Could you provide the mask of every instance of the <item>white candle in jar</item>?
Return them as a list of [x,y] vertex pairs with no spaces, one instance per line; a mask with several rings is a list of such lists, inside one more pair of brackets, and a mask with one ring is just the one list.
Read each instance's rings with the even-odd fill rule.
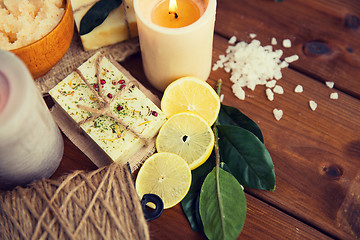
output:
[[[162,91],[173,81],[184,76],[194,76],[206,81],[211,71],[212,51],[214,28],[216,8],[216,0],[185,0],[190,2],[183,10],[180,5],[174,10],[169,7],[169,9],[164,9],[163,14],[159,9],[163,0],[134,0],[134,7],[136,15],[138,28],[141,51],[144,69],[147,78],[153,86]],[[199,10],[199,19],[188,25],[179,23],[193,17],[188,14],[197,14],[190,5],[194,5]],[[170,21],[170,23],[161,24],[166,21]],[[163,17],[160,14],[168,15]]]
[[5,189],[9,189],[18,185],[24,185],[38,179],[50,177],[56,170],[62,158],[64,146],[62,137],[59,130],[50,113],[28,70],[25,66],[14,54],[0,50],[0,188]]

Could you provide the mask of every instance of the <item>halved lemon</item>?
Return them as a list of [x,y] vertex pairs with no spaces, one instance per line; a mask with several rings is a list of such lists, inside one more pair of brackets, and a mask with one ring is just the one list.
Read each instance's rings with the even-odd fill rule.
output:
[[136,178],[135,187],[140,199],[145,194],[151,193],[159,196],[162,200],[164,204],[164,209],[172,207],[180,202],[186,195],[189,190],[191,183],[191,172],[189,167],[185,160],[176,154],[170,153],[156,153],[148,158],[140,169]]
[[184,112],[173,115],[162,126],[156,139],[156,148],[158,152],[169,152],[174,153],[182,157],[188,163],[191,170],[195,169],[205,162],[211,154],[214,144],[214,134],[208,123],[203,118],[196,114],[188,112]]
[[205,119],[209,126],[213,125],[217,117],[220,110],[220,101],[219,97],[213,88],[206,82],[200,79],[193,77],[183,77],[173,82],[165,89],[161,102],[161,108],[168,118],[177,113],[183,112],[187,111],[196,113]]

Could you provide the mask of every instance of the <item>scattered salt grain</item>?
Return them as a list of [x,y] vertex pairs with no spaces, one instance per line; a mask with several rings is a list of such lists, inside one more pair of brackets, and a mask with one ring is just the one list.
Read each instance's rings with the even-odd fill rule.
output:
[[275,37],[274,36],[271,40],[271,44],[273,45],[277,45],[277,41]]
[[235,95],[235,96],[241,100],[245,100],[245,92],[242,88],[239,83],[235,83],[234,85],[233,83],[232,89]]
[[276,84],[277,81],[275,80],[269,80],[271,81],[267,81],[265,85],[265,86],[269,88],[273,88]]
[[231,44],[235,44],[237,39],[236,36],[232,36],[229,40],[228,43]]
[[283,42],[283,47],[288,48],[292,47],[291,46],[291,41],[288,39],[284,39]]
[[284,92],[283,88],[281,86],[277,85],[276,85],[273,90],[273,92],[279,94],[283,94]]
[[220,102],[223,102],[224,96],[224,94],[221,94],[220,97]]
[[335,92],[330,94],[330,99],[334,99],[334,100],[338,99],[338,93]]
[[297,85],[294,90],[295,93],[302,93],[303,92],[303,88],[302,85]]
[[280,50],[273,51],[271,46],[262,47],[260,41],[253,39],[250,43],[240,42],[233,46],[229,45],[226,51],[226,56],[220,55],[218,61],[214,64],[213,69],[223,68],[226,72],[230,71],[231,75],[230,79],[233,83],[238,85],[233,88],[233,90],[240,89],[241,93],[235,95],[241,96],[241,99],[245,95],[242,88],[245,87],[254,90],[257,85],[265,85],[268,80],[277,79],[277,80],[282,78],[281,67],[280,68],[282,52],[284,51]]
[[282,63],[281,61],[280,67],[283,68],[287,68],[289,65],[290,64],[285,61],[283,61]]
[[[228,41],[229,45],[225,52],[225,55],[220,55],[218,61],[215,62],[212,69],[214,71],[220,68],[224,69],[227,72],[231,72],[230,80],[233,84],[232,89],[233,93],[241,100],[245,100],[245,96],[244,86],[253,91],[257,85],[266,85],[267,88],[275,88],[277,80],[282,79],[282,68],[288,67],[289,63],[281,60],[284,51],[280,49],[274,50],[272,45],[262,46],[260,41],[254,38],[249,44],[243,41],[237,42],[236,37],[232,36]],[[283,88],[279,86],[275,91],[280,94],[284,93]],[[248,35],[252,38],[256,37],[256,33],[251,33]],[[277,43],[276,39],[272,38],[271,42],[273,45]],[[291,56],[290,61],[295,61],[296,56]],[[267,92],[273,95],[275,93],[270,89]],[[291,41],[289,45],[285,40],[285,45],[291,46]],[[268,98],[273,99],[269,94]]]
[[315,101],[311,100],[309,101],[309,105],[311,109],[311,110],[315,111],[317,107],[317,103]]
[[334,86],[334,82],[326,81],[325,83],[327,87],[331,88],[331,90]]
[[273,108],[273,114],[276,120],[278,121],[282,118],[283,114],[283,111],[281,110],[279,110],[275,108],[274,110]]
[[267,88],[265,92],[267,97],[269,101],[273,101],[274,99],[274,95],[273,91],[269,88]]
[[284,60],[286,61],[284,62],[291,63],[298,60],[299,58],[299,56],[295,54],[295,55],[290,56],[285,58]]
[[253,33],[251,33],[250,32],[249,37],[252,39],[256,38],[257,34]]

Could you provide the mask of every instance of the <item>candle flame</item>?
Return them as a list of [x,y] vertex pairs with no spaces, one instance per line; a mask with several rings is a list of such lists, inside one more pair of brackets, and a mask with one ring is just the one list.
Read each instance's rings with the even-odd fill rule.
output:
[[170,0],[169,7],[169,13],[176,14],[177,10],[177,5],[176,0]]

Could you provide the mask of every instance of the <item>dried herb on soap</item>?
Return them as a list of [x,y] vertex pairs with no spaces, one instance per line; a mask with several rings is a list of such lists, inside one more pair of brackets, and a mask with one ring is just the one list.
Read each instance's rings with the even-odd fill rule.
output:
[[120,6],[122,2],[122,0],[101,0],[97,2],[86,12],[86,13],[83,17],[80,22],[80,32],[79,30],[80,35],[84,35],[91,32],[92,30],[98,26],[103,23],[110,13],[113,10]]

